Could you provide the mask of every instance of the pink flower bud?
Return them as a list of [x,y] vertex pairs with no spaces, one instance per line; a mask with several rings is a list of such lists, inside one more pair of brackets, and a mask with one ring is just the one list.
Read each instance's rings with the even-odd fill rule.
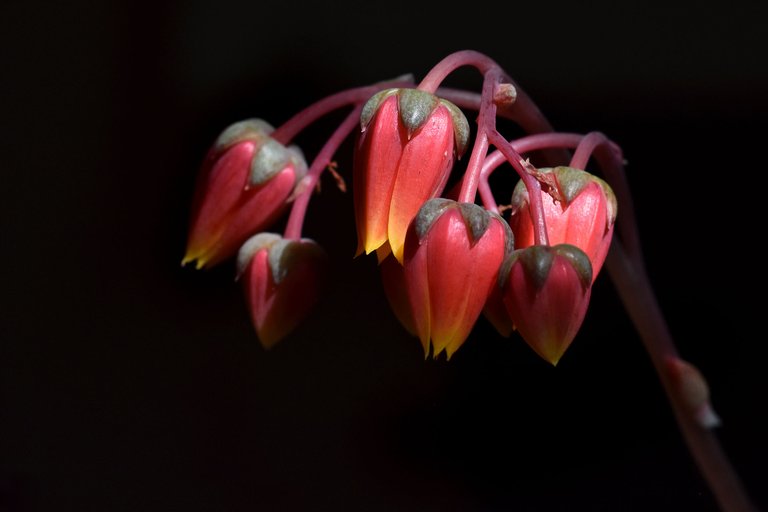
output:
[[197,183],[186,252],[182,265],[196,260],[197,269],[215,265],[234,255],[248,237],[272,224],[283,211],[285,204],[295,185],[306,172],[306,162],[297,147],[286,147],[268,136],[274,129],[264,121],[254,119],[236,123],[225,130],[208,153]]
[[440,194],[445,187],[456,153],[460,156],[465,151],[469,135],[469,126],[463,114],[456,106],[429,93],[415,89],[388,89],[372,97],[365,106],[361,118],[362,132],[355,155],[353,184],[356,222],[358,235],[358,254],[382,250],[386,253],[388,244],[396,258],[402,263],[405,236],[409,224],[425,201]]
[[[601,269],[610,245],[617,209],[615,197],[609,185],[602,180],[584,171],[568,167],[557,167],[553,169],[538,169],[543,173],[551,173],[554,177],[555,189],[551,193],[560,200],[554,201],[552,195],[542,192],[542,198],[549,241],[550,245],[569,244],[577,247],[586,253],[592,265],[593,281]],[[521,180],[513,191],[510,224],[515,235],[516,248],[524,248],[534,244],[534,224],[531,217],[528,193]]]
[[502,287],[503,300],[512,321],[531,348],[551,364],[556,365],[574,338],[583,321],[588,305],[591,292],[592,275],[590,261],[584,252],[574,246],[563,244],[552,247],[537,245],[514,251],[505,261],[502,267],[499,280]]
[[311,311],[323,286],[327,260],[325,252],[313,241],[308,239],[287,240],[273,233],[260,233],[250,238],[238,252],[238,277],[242,280],[251,318],[261,344],[268,349],[289,334]]
[[481,313],[492,288],[496,285],[500,265],[512,249],[512,234],[507,224],[497,215],[489,212],[474,204],[457,202],[445,199],[432,199],[421,208],[411,224],[406,237],[404,253],[404,263],[402,267],[393,260],[385,263],[382,270],[389,283],[385,283],[385,289],[396,314],[408,330],[419,336],[426,356],[431,342],[435,357],[445,350],[448,358],[463,344]]

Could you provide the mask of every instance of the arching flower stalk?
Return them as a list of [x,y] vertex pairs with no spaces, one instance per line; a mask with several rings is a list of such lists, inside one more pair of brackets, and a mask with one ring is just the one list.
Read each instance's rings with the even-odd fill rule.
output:
[[[601,133],[557,133],[528,95],[489,56],[473,51],[459,51],[438,62],[416,86],[409,74],[383,83],[349,89],[316,101],[275,129],[260,119],[235,123],[219,136],[204,161],[194,197],[184,264],[194,262],[197,269],[223,263],[239,252],[238,269],[253,325],[265,349],[287,338],[323,296],[323,284],[327,279],[327,256],[317,243],[303,236],[303,226],[312,194],[339,147],[358,128],[352,176],[358,255],[376,253],[387,297],[397,318],[420,343],[425,356],[451,358],[470,339],[474,324],[483,313],[503,336],[523,340],[544,360],[557,365],[577,336],[591,297],[592,286],[605,262],[615,286],[649,353],[692,454],[722,508],[729,512],[754,511],[738,478],[710,430],[720,422],[709,401],[708,385],[699,371],[678,354],[646,275],[620,148]],[[291,141],[309,125],[341,107],[350,111],[307,166],[301,152]],[[464,65],[475,68],[483,78],[480,92],[444,87],[444,80]],[[508,163],[519,178],[514,190],[492,190],[488,176]],[[501,117],[515,121],[528,135],[509,140],[498,131],[496,121]],[[283,234],[265,233],[290,209]],[[496,202],[498,197],[512,198],[508,222]],[[472,134],[465,111],[476,111],[476,132]],[[466,150],[470,155],[463,168],[456,162]],[[586,167],[593,159],[602,177]],[[541,160],[530,161],[534,150]]]

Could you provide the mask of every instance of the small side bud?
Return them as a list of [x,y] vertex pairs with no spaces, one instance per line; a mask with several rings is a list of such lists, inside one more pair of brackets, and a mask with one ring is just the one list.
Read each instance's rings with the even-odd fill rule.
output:
[[516,88],[510,83],[500,83],[494,92],[493,101],[496,106],[504,108],[510,106],[515,103],[517,96]]
[[711,429],[719,426],[721,421],[711,406],[709,399],[709,387],[701,372],[693,365],[679,358],[671,357],[666,360],[666,370],[676,396],[688,414],[690,414],[702,428]]

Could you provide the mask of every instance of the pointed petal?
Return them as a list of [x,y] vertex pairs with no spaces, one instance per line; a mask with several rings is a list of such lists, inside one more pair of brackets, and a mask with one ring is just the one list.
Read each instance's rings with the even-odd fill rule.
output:
[[466,222],[458,208],[450,208],[435,223],[429,234],[430,247],[428,268],[429,272],[429,290],[432,312],[432,337],[435,354],[445,350],[449,358],[463,344],[481,313],[495,283],[505,250],[505,231],[498,219],[492,219],[489,227],[480,238],[473,243]]
[[186,254],[182,263],[198,260],[198,268],[209,264],[212,252],[218,243],[225,228],[227,218],[242,193],[246,183],[249,166],[255,150],[255,144],[251,141],[245,141],[234,145],[216,159],[210,162],[210,170],[199,180],[188,239]]
[[406,139],[400,128],[397,106],[397,97],[393,95],[386,98],[381,104],[361,137],[358,149],[355,154],[353,184],[354,204],[358,237],[358,254],[364,252],[368,255],[387,241],[387,225],[392,191],[395,181],[396,172]]
[[[409,229],[405,244],[403,274],[408,303],[410,307],[410,319],[404,313],[403,318],[407,324],[412,322],[412,329],[420,339],[426,357],[428,356],[431,333],[431,317],[430,294],[428,278],[428,253],[429,239],[421,240],[416,233],[413,223]],[[393,263],[399,265],[395,259]]]
[[[295,329],[298,325],[311,311],[316,302],[324,282],[326,260],[325,253],[313,242],[305,240],[299,241],[290,241],[282,240],[268,248],[259,250],[254,256],[245,274],[244,284],[246,297],[255,329],[262,345],[269,349]],[[278,284],[275,279],[275,266],[281,278]],[[276,256],[271,253],[278,248],[282,251]]]
[[551,364],[556,365],[574,338],[583,321],[587,308],[591,291],[591,285],[584,286],[584,280],[569,258],[552,251],[553,259],[548,272],[543,282],[527,268],[522,257],[512,265],[503,295],[506,307],[519,332],[532,349]]
[[286,200],[295,186],[295,173],[291,165],[262,185],[252,187],[243,191],[221,232],[216,252],[210,255],[208,264],[213,265],[233,255],[248,237],[269,227],[283,212],[287,205]]
[[399,162],[389,210],[387,235],[394,255],[402,264],[404,240],[408,226],[421,207],[427,200],[440,194],[445,186],[453,163],[454,145],[453,123],[451,114],[445,106],[440,105],[420,127],[406,144]]

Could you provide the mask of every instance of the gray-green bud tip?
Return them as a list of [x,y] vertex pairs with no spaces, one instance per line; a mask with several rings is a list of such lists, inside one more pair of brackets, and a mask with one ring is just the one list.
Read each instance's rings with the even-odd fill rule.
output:
[[326,257],[325,251],[313,240],[304,238],[297,240],[285,239],[281,236],[273,233],[259,233],[248,239],[240,249],[237,259],[237,274],[238,278],[244,273],[256,253],[263,249],[268,250],[268,262],[274,283],[279,284],[293,267],[298,262],[308,259],[321,259]]
[[302,152],[297,146],[291,146],[287,147],[280,143],[270,137],[266,137],[256,151],[251,162],[248,184],[250,186],[257,186],[263,184],[290,165],[293,166],[297,181],[303,177],[307,171],[307,165]]
[[243,141],[250,140],[260,143],[272,133],[274,129],[270,124],[261,119],[255,118],[234,123],[225,129],[216,140],[213,147],[218,151],[225,149],[235,144]]

